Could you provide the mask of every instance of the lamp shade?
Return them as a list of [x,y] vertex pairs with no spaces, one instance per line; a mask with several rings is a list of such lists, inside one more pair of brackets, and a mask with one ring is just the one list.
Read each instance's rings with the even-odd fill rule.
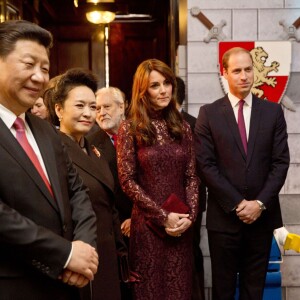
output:
[[115,0],[86,0],[87,3],[92,3],[96,4],[101,3],[115,3]]
[[87,20],[92,23],[97,24],[107,24],[111,22],[115,19],[116,5],[115,3],[108,0],[104,1],[94,1],[90,0],[84,6]]
[[107,24],[111,22],[115,19],[115,13],[110,11],[106,11],[96,10],[96,9],[86,13],[86,17],[89,22],[96,24]]

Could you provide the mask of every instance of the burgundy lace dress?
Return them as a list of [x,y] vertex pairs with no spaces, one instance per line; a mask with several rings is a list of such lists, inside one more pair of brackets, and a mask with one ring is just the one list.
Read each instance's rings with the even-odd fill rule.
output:
[[192,134],[189,125],[184,121],[184,138],[180,144],[173,141],[169,135],[164,119],[152,119],[157,132],[157,143],[152,146],[138,147],[133,136],[129,132],[130,121],[123,121],[119,131],[117,152],[119,177],[122,188],[133,202],[133,206],[131,222],[130,251],[130,261],[132,269],[140,273],[143,279],[140,283],[134,285],[134,299],[143,300],[186,300],[191,300],[192,276],[192,233],[191,227],[179,237],[172,237],[160,238],[144,223],[148,219],[161,225],[165,222],[168,213],[160,207],[170,194],[174,193],[190,207],[190,218],[193,222],[196,218],[198,203],[198,180],[195,174],[195,159]]

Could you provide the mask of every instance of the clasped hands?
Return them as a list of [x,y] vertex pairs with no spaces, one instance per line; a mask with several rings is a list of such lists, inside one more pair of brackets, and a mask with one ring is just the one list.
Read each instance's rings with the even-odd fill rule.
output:
[[259,218],[262,212],[259,205],[256,200],[245,200],[245,199],[241,201],[236,208],[236,213],[240,220],[245,223],[247,224],[251,224]]
[[166,221],[164,225],[165,226],[165,230],[168,235],[175,237],[179,237],[183,233],[190,227],[192,223],[190,219],[188,219],[189,215],[190,214],[184,214],[176,213],[170,212],[172,213],[169,213]]
[[98,266],[98,255],[95,248],[86,243],[79,241],[72,241],[72,255],[70,260],[66,268],[63,272],[59,277],[64,283],[75,286],[80,288],[86,285],[92,280],[94,279],[94,274],[96,274]]

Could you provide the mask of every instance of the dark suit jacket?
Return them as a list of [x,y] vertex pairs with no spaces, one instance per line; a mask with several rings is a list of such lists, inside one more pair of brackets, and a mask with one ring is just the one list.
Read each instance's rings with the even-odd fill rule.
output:
[[188,122],[193,132],[194,132],[194,130],[197,118],[196,118],[183,110],[182,109],[181,114],[184,120]]
[[[68,153],[78,171],[80,176],[87,187],[92,204],[97,217],[97,246],[99,253],[99,269],[92,283],[93,291],[93,295],[92,299],[107,299],[116,300],[120,299],[120,289],[118,268],[117,259],[117,251],[127,253],[126,246],[123,240],[120,228],[119,216],[114,203],[114,179],[109,168],[107,161],[102,157],[97,157],[96,152],[86,140],[85,143],[87,149],[88,155],[84,153],[77,143],[76,143],[69,137],[62,133],[62,138]],[[88,299],[86,296],[82,298]]]
[[227,96],[209,104],[201,107],[195,128],[196,142],[196,155],[200,166],[201,176],[208,188],[207,228],[211,230],[231,232],[237,232],[243,224],[236,215],[234,209],[237,204],[244,199],[251,200],[257,199],[263,202],[267,209],[262,214],[260,218],[251,225],[244,225],[257,230],[272,230],[282,226],[281,214],[278,194],[285,180],[289,164],[289,153],[287,139],[286,124],[281,106],[277,104],[262,100],[254,96],[253,97],[248,145],[248,156],[244,152],[236,120],[229,100]]
[[119,182],[117,166],[116,150],[106,132],[99,128],[99,130],[93,133],[87,137],[89,143],[97,147],[101,153],[108,162],[111,171],[115,181],[115,205],[119,213],[119,216],[121,223],[126,219],[131,218],[132,202],[121,189]]
[[[60,137],[55,129],[47,122],[28,114],[26,118],[41,152],[54,193],[56,199],[52,198],[42,179],[26,154],[10,131],[0,118],[0,129],[1,133],[0,146],[0,264],[0,280],[21,277],[32,278],[32,282],[37,282],[46,290],[53,289],[52,300],[56,290],[58,295],[63,294],[62,290],[70,288],[65,284],[58,284],[49,278],[56,279],[62,271],[70,253],[72,240],[80,240],[95,245],[96,233],[96,219],[87,194],[77,173],[63,147]],[[33,285],[30,290],[20,290],[19,294],[24,296],[31,295],[31,299],[35,299],[35,290]],[[5,297],[8,287],[1,291],[1,297]],[[11,289],[19,289],[17,285]],[[46,294],[44,299],[48,299]]]
[[[206,210],[206,188],[202,180],[199,186],[199,205],[198,210],[200,214]],[[193,116],[182,110],[181,113],[184,120],[188,122],[191,128],[193,133],[194,133],[195,126],[196,122],[197,119]],[[199,174],[199,168],[197,165],[197,171]],[[199,225],[200,227],[201,225],[201,221]],[[198,165],[198,162],[197,163]],[[201,218],[202,220],[202,217]]]

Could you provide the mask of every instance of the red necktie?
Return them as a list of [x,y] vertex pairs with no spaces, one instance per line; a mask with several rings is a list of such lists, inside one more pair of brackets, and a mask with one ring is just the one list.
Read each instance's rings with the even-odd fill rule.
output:
[[16,138],[30,159],[35,167],[42,178],[50,193],[53,197],[53,192],[50,184],[44,172],[36,155],[33,149],[29,143],[25,132],[25,126],[24,122],[21,118],[17,117],[13,125],[16,131]]
[[238,126],[241,138],[246,155],[247,153],[247,137],[245,124],[243,112],[243,107],[245,102],[244,100],[240,100],[239,102],[238,115]]
[[113,134],[112,137],[113,143],[116,148],[117,142],[117,134]]

